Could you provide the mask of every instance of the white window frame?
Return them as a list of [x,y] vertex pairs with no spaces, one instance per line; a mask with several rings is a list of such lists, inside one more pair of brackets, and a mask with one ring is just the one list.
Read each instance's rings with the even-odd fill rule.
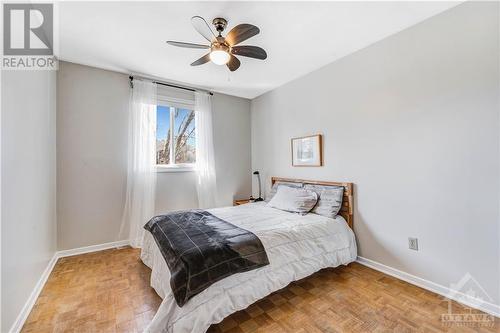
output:
[[[170,112],[170,145],[171,143],[170,152],[170,162],[175,161],[174,149],[175,149],[173,142],[174,142],[174,136],[175,114],[175,109],[185,109],[194,110],[194,104],[190,101],[185,101],[183,100],[179,103],[182,105],[178,105],[180,100],[177,99],[172,101],[170,100],[159,100],[156,106],[162,106],[166,108],[168,107]],[[168,164],[156,164],[156,171],[161,173],[164,172],[192,172],[196,170],[196,163],[182,163],[178,164],[174,163]],[[177,105],[178,106],[173,106],[172,104]]]

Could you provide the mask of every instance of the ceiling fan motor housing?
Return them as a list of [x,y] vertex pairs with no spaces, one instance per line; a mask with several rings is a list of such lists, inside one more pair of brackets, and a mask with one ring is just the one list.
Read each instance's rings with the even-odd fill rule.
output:
[[217,32],[221,35],[221,32],[226,28],[227,24],[227,20],[223,18],[214,18],[212,22],[215,27]]

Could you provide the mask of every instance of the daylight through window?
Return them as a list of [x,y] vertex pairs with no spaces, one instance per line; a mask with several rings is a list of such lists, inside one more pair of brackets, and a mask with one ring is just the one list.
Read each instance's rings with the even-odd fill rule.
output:
[[162,105],[157,105],[157,112],[156,164],[173,166],[175,165],[186,166],[194,164],[196,160],[195,115],[193,110]]

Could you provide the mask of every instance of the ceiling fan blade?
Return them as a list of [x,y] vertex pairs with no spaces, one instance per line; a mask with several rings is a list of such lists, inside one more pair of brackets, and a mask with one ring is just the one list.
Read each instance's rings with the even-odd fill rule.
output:
[[238,69],[239,68],[241,63],[240,62],[235,56],[231,54],[229,62],[226,64],[230,71],[232,72]]
[[265,50],[259,47],[255,46],[235,46],[231,48],[231,53],[235,55],[238,55],[253,58],[259,59],[263,60],[267,58],[267,54]]
[[210,48],[210,46],[193,43],[182,42],[174,41],[167,41],[168,44],[171,45],[179,47],[188,48],[202,49],[206,49]]
[[212,42],[216,37],[215,35],[206,21],[200,16],[194,16],[191,18],[191,22],[196,31],[197,31],[206,39],[210,42]]
[[191,66],[196,66],[204,64],[210,61],[210,53],[207,54],[195,61],[196,62],[191,63]]
[[227,43],[232,46],[236,45],[256,35],[260,32],[259,28],[253,25],[249,24],[240,24],[236,26],[227,34],[226,39]]

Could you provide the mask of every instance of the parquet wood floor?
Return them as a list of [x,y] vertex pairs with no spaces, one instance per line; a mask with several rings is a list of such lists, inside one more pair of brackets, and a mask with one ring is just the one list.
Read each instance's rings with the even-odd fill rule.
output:
[[[500,332],[500,322],[497,318],[491,327],[474,327],[444,326],[440,319],[442,314],[447,312],[448,304],[442,297],[353,262],[350,266],[323,270],[307,278],[294,283],[243,310],[233,314],[218,324],[210,326],[209,333],[242,333],[251,332],[286,333],[379,332]],[[138,249],[123,248],[63,258],[58,261],[21,332],[90,332],[140,332],[151,320],[161,300],[149,285],[150,271],[140,260]],[[453,302],[454,313],[467,313],[471,310]]]

